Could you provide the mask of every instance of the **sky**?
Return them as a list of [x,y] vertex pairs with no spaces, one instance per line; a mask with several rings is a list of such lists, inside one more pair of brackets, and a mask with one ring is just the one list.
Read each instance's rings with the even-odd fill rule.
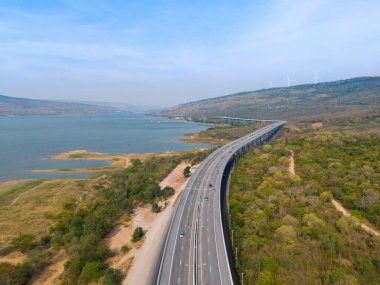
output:
[[0,95],[44,99],[119,102],[140,105],[161,107],[239,92],[286,85],[288,76],[294,84],[312,83],[316,73],[320,81],[329,81],[368,75],[378,75],[380,66],[380,0],[237,0],[202,0],[158,0],[154,1],[136,0],[49,0],[0,0]]

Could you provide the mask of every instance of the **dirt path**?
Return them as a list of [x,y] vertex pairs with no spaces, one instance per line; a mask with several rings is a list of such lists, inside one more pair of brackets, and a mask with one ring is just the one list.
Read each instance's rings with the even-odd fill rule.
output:
[[12,252],[4,256],[0,256],[0,263],[4,262],[14,264],[19,264],[26,260],[26,256],[20,252],[16,251],[14,252]]
[[[351,215],[348,210],[344,208],[342,204],[338,201],[334,199],[332,199],[331,202],[335,208],[345,216],[348,217],[352,216]],[[361,228],[367,232],[373,234],[377,236],[380,236],[380,232],[377,230],[372,226],[367,225],[363,223],[361,223]]]
[[[331,199],[331,202],[336,209],[336,210],[340,212],[345,216],[350,217],[351,215],[348,210],[344,208],[340,202],[334,199]],[[373,234],[377,236],[380,236],[380,232],[377,230],[372,226],[367,225],[363,223],[361,223],[361,228],[367,232]],[[295,168],[294,155],[293,151],[289,151],[291,152],[289,168],[289,171],[291,175],[295,175]]]
[[64,252],[62,249],[52,260],[50,265],[46,267],[43,271],[32,279],[31,284],[34,285],[42,285],[59,284],[59,276],[63,273],[64,269],[64,265],[67,260],[65,257]]
[[141,208],[137,210],[132,223],[137,223],[145,229],[147,229],[145,240],[141,247],[135,251],[133,258],[133,262],[126,278],[124,279],[122,284],[127,285],[134,285],[147,284],[148,279],[160,250],[160,237],[164,237],[164,231],[169,221],[176,200],[178,196],[184,188],[188,180],[183,177],[183,171],[187,165],[186,163],[180,163],[160,184],[161,188],[168,186],[175,188],[175,194],[168,200],[169,204],[161,213],[157,214],[151,213],[150,208]]
[[294,157],[294,153],[291,149],[290,154],[291,152],[289,167],[289,171],[291,175],[295,175],[295,164]]
[[16,204],[19,199],[27,194],[28,194],[33,191],[37,188],[46,183],[46,182],[47,181],[43,182],[31,188],[26,191],[23,192],[13,199],[11,203],[5,206],[1,207],[0,208],[1,209],[9,208],[15,204]]

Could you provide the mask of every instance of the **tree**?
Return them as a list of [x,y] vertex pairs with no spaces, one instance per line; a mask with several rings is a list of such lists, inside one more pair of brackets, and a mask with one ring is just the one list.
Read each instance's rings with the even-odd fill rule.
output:
[[184,177],[189,177],[191,173],[190,171],[191,167],[190,166],[186,166],[186,167],[183,172]]

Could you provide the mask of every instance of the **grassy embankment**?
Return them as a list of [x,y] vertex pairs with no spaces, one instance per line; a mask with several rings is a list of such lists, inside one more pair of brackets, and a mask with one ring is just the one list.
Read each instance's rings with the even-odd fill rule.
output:
[[[234,234],[234,244],[238,249],[239,260],[235,261],[238,272],[244,272],[244,284],[377,284],[380,279],[380,239],[360,228],[360,222],[370,223],[379,229],[380,225],[380,172],[379,157],[380,151],[379,116],[375,114],[356,118],[346,114],[345,116],[314,119],[289,124],[290,128],[284,130],[282,136],[268,145],[250,151],[239,161],[232,175],[230,197],[230,209]],[[331,203],[332,198],[339,200],[354,216],[344,218]],[[296,175],[291,175],[288,170],[290,151],[294,152]]]
[[20,264],[0,263],[0,283],[13,284],[26,284],[31,277],[39,272],[49,264],[58,251],[64,249],[68,258],[62,280],[64,284],[86,283],[95,281],[106,284],[118,284],[120,277],[118,271],[108,270],[106,260],[112,254],[102,240],[121,219],[128,219],[136,206],[153,203],[164,200],[174,192],[171,188],[160,189],[158,182],[170,172],[179,162],[184,160],[190,163],[195,163],[203,159],[207,152],[194,150],[175,154],[146,156],[144,161],[136,160],[131,160],[129,167],[105,171],[89,180],[43,180],[23,182],[1,190],[0,203],[3,207],[0,231],[3,238],[1,255],[5,255],[11,251],[21,251],[25,257]]

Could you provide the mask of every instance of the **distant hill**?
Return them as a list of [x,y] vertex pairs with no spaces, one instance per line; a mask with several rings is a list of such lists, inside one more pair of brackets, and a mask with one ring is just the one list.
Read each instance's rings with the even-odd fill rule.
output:
[[69,100],[65,101],[58,101],[61,102],[80,103],[93,105],[104,106],[112,107],[124,112],[141,113],[156,113],[162,110],[164,108],[162,107],[155,106],[135,105],[129,104],[122,102],[117,102],[97,101],[76,101]]
[[375,108],[379,109],[380,103],[380,77],[360,77],[351,79],[324,83],[300,85],[283,88],[275,88],[244,92],[183,104],[163,110],[160,114],[167,115],[180,115],[196,117],[231,116],[250,118],[275,119],[287,119],[359,110]]
[[70,102],[63,102],[44,100],[38,100],[22,98],[11,97],[0,95],[0,116],[19,115],[83,115],[99,113],[109,113],[119,111],[116,108],[108,106],[102,106],[91,104],[78,103]]

